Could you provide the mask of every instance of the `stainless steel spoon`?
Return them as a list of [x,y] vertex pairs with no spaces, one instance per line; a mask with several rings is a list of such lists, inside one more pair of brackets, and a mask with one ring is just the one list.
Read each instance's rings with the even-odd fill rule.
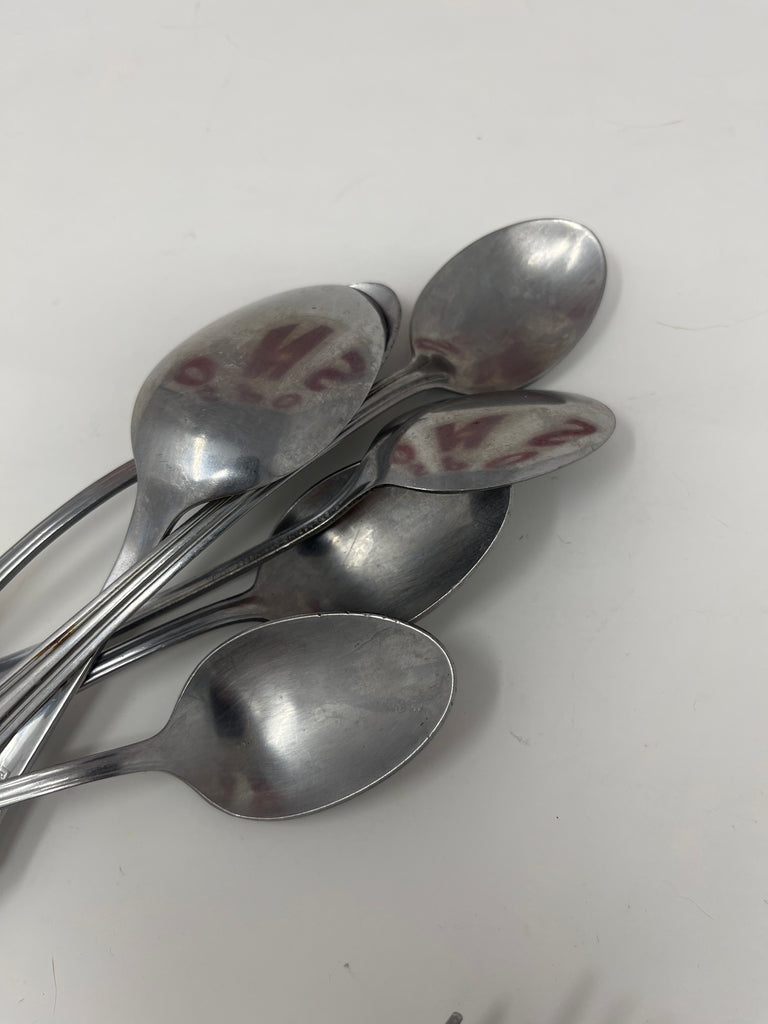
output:
[[[601,300],[606,278],[605,256],[594,233],[574,222],[560,219],[541,219],[508,226],[481,238],[452,258],[426,285],[416,303],[411,325],[413,359],[409,366],[378,384],[367,403],[366,423],[394,402],[432,387],[465,394],[493,390],[512,390],[531,382],[566,355],[588,329]],[[98,504],[133,481],[132,464],[128,462],[72,498],[0,557],[0,587],[19,571],[43,547]],[[357,286],[381,306],[393,337],[399,323],[399,303],[386,285],[366,284]]]
[[[511,499],[510,487],[468,493],[432,493],[382,486],[366,495],[333,524],[309,538],[292,545],[261,566],[255,581],[246,591],[209,604],[148,630],[145,620],[140,633],[106,648],[91,672],[84,686],[155,652],[209,630],[237,623],[272,620],[308,613],[349,612],[378,614],[413,622],[451,594],[487,553],[507,518]],[[277,533],[302,522],[322,509],[357,470],[349,467],[321,481],[299,499],[277,527]]]
[[434,387],[461,394],[507,391],[526,386],[560,361],[581,339],[594,318],[602,298],[606,279],[605,255],[596,236],[583,225],[563,219],[538,219],[511,225],[480,238],[449,260],[425,286],[414,307],[410,329],[413,359],[410,364],[375,387],[373,394],[386,393],[394,401]]
[[264,299],[218,320],[192,336],[166,356],[148,376],[135,402],[131,431],[137,474],[137,492],[133,515],[110,579],[117,578],[157,544],[182,513],[195,505],[273,483],[307,464],[324,450],[360,408],[383,359],[386,332],[377,308],[361,291],[343,286],[323,286],[294,290]]
[[262,625],[221,645],[198,666],[184,689],[165,728],[152,739],[0,783],[0,807],[88,782],[133,772],[159,770],[175,775],[220,809],[237,816],[261,820],[291,818],[332,806],[377,784],[407,762],[431,739],[447,714],[455,694],[452,663],[438,641],[417,627],[378,616],[338,614],[295,618]]
[[[13,579],[34,557],[71,527],[104,502],[136,481],[136,463],[131,460],[113,470],[81,491],[34,527],[0,557],[0,589]],[[385,285],[378,283],[360,283],[349,287],[367,296],[380,317],[385,329],[383,357],[389,352],[398,334],[401,318],[400,302],[394,292]],[[235,319],[234,328],[246,330],[256,311],[252,305],[223,320]]]

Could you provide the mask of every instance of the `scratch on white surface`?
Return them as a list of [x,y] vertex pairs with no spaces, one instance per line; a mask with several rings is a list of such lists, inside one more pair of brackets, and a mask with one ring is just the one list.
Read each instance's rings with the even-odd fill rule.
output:
[[716,322],[711,324],[695,325],[676,324],[659,320],[654,321],[659,325],[673,330],[691,332],[702,332],[719,329],[726,329],[743,324],[768,315],[768,310],[762,310],[743,318],[741,318],[728,322]]
[[703,332],[718,329],[725,329],[734,325],[723,322],[717,322],[712,324],[702,325],[687,325],[675,324],[659,320],[655,320],[657,324],[676,331],[695,332]]
[[52,955],[51,960],[52,973],[54,986],[54,1001],[53,1005],[52,1016],[54,1016],[56,1012],[57,1004],[58,993],[58,989],[55,966],[55,961]]
[[728,529],[732,529],[731,525],[716,516],[712,515],[711,517],[714,521],[720,524],[724,527]]
[[643,123],[633,123],[609,120],[608,123],[622,130],[653,130],[666,128],[680,125],[684,123],[685,118],[677,118],[661,122]]
[[526,746],[530,746],[530,740],[518,734],[510,729],[509,732],[514,739],[521,744]]
[[682,895],[677,896],[678,899],[687,901],[691,903],[703,914],[711,920],[715,921],[715,917],[706,911],[703,907],[690,897]]

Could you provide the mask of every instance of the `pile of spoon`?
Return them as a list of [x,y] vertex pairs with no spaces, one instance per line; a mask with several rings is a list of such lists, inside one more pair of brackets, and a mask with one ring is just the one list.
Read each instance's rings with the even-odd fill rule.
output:
[[[248,818],[286,818],[324,808],[365,790],[412,758],[439,728],[453,700],[454,680],[449,655],[414,621],[447,596],[483,557],[506,520],[513,485],[582,458],[607,441],[615,425],[610,409],[590,398],[554,392],[521,390],[565,356],[585,333],[600,303],[605,281],[605,259],[596,237],[583,226],[561,219],[516,224],[484,237],[452,258],[424,288],[411,317],[412,361],[404,370],[373,383],[396,337],[401,313],[395,293],[381,284],[304,288],[259,301],[206,327],[162,359],[139,392],[132,423],[134,458],[70,500],[0,558],[0,587],[70,525],[137,477],[136,506],[121,550],[103,592],[36,648],[0,660],[0,806],[123,772],[165,770],[180,777],[220,809]],[[26,771],[76,690],[149,653],[218,626],[251,621],[263,623],[216,648],[194,671],[163,731],[149,741],[39,772]],[[388,412],[390,416],[361,461],[316,484],[291,508],[269,539],[183,587],[162,589],[180,569],[268,494],[350,433]],[[241,593],[158,624],[158,617],[254,568],[257,582]],[[435,389],[464,397],[431,402],[394,420],[391,411],[406,398]]]

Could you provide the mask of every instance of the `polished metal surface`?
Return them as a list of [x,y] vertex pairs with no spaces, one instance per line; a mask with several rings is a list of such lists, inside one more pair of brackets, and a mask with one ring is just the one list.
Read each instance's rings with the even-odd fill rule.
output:
[[[615,419],[608,408],[592,399],[546,392],[517,392],[506,395],[472,397],[436,405],[405,417],[379,435],[342,493],[314,518],[263,543],[249,553],[255,565],[300,539],[325,527],[376,484],[392,483],[413,488],[453,491],[504,486],[548,472],[585,456],[606,441],[614,429]],[[19,727],[37,712],[74,671],[79,671],[119,627],[154,593],[219,535],[255,505],[262,493],[253,491],[232,499],[222,499],[177,530],[134,569],[108,588],[60,628],[8,679],[0,695],[0,745],[9,741]]]
[[[132,460],[111,471],[79,492],[33,528],[0,556],[0,589],[6,585],[18,572],[46,547],[91,511],[136,480],[136,463]],[[394,292],[385,285],[378,283],[361,283],[352,287],[369,298],[383,323],[385,331],[383,356],[391,349],[398,333],[401,316],[400,302]]]
[[439,403],[419,411],[407,419],[402,426],[386,433],[371,449],[368,460],[378,462],[383,482],[419,490],[454,491],[509,485],[552,472],[587,456],[606,442],[615,429],[615,418],[608,406],[587,397],[559,392],[518,391],[505,394],[482,395]]
[[582,337],[599,307],[606,281],[606,261],[601,245],[594,234],[581,224],[557,218],[526,221],[492,232],[462,250],[432,278],[415,304],[411,325],[412,346],[415,356],[443,369],[456,390],[479,393],[527,386],[560,361]]
[[399,334],[402,318],[402,309],[399,299],[394,291],[386,285],[378,282],[365,282],[363,283],[356,283],[350,286],[367,295],[373,301],[384,321],[386,336],[384,358],[388,355],[395,343]]
[[[18,727],[48,701],[43,714],[29,728],[38,732],[37,748],[85,677],[90,658],[138,604],[140,594],[148,596],[193,556],[196,544],[177,546],[189,533],[178,530],[174,543],[180,559],[166,560],[164,548],[143,567],[141,557],[154,548],[182,512],[197,504],[248,490],[244,502],[224,511],[220,521],[215,506],[210,511],[209,539],[253,505],[268,486],[301,468],[325,449],[359,409],[377,373],[383,356],[387,329],[379,307],[363,292],[347,286],[324,286],[290,291],[258,302],[214,322],[174,349],[149,375],[136,400],[132,424],[132,439],[138,475],[136,502],[123,546],[101,595],[46,642],[12,675],[0,700],[0,712]],[[19,760],[19,740],[0,754],[3,772],[23,771],[28,761]],[[0,745],[13,737],[11,724],[5,724]],[[111,585],[122,578],[125,590],[113,590]],[[22,744],[25,751],[30,747],[29,733]],[[70,682],[54,696],[66,677]]]
[[111,471],[75,495],[34,527],[0,556],[0,590],[8,583],[37,555],[66,531],[107,500],[136,481],[135,463],[131,460]]
[[[425,614],[454,591],[490,549],[507,517],[512,496],[509,487],[479,492],[436,494],[383,486],[372,491],[325,530],[286,549],[261,567],[256,581],[247,591],[202,607],[150,629],[144,621],[141,633],[108,647],[90,673],[87,685],[141,658],[211,629],[235,623],[283,618],[306,613],[351,612],[379,614],[411,622]],[[320,482],[298,501],[278,525],[278,531],[300,523],[326,505],[356,470],[351,466]],[[208,588],[192,589],[192,598]]]
[[[550,329],[556,341],[549,346],[547,361],[556,361],[589,325],[602,292],[604,276],[604,263],[599,245],[591,234],[578,225],[563,221],[539,221],[510,227],[485,238],[460,254],[429,283],[420,300],[422,309],[429,309],[428,295],[433,292],[438,295],[455,268],[481,266],[483,251],[497,261],[501,252],[520,264],[516,280],[528,280],[526,310],[529,316],[538,317],[539,330]],[[418,341],[414,365],[402,373],[395,375],[373,392],[351,427],[368,421],[407,394],[433,386],[457,390],[498,386],[503,380],[511,387],[522,380],[515,373],[530,374],[525,345],[514,344],[515,356],[508,359],[496,359],[494,375],[487,373],[493,347],[493,332],[504,341],[503,348],[511,343],[505,320],[509,316],[503,301],[494,303],[503,287],[498,281],[492,294],[487,294],[483,321],[475,320],[483,330],[483,345],[479,351],[486,366],[482,383],[478,378],[473,380],[457,355],[463,348],[453,352],[452,361],[446,363],[446,353],[425,357],[424,346]],[[119,604],[119,612],[103,608],[95,613],[103,625],[100,631],[92,632],[85,646],[75,640],[90,627],[92,620],[86,617],[73,630],[67,627],[51,638],[52,645],[65,647],[59,656],[51,655],[51,645],[44,646],[38,653],[46,659],[13,678],[14,691],[0,707],[14,709],[12,721],[18,725],[45,701],[44,694],[51,694],[62,678],[63,666],[74,659],[74,664],[83,664],[82,657],[86,649],[97,650],[95,637],[105,638],[123,621],[174,572],[193,556],[181,546],[177,550],[180,561],[165,563],[165,569],[157,561],[144,582],[137,580],[132,592],[114,598]],[[537,265],[547,266],[552,280],[563,278],[562,295],[567,294],[568,276],[581,266],[584,287],[592,286],[586,269],[596,244],[599,255],[598,264],[602,264],[602,272],[596,272],[599,286],[587,294],[579,308],[573,307],[569,328],[558,318],[546,320],[540,309],[548,305],[561,312],[568,303],[556,303],[557,290],[534,287]],[[206,533],[210,539],[241,515],[252,498],[248,498],[245,503],[222,513],[220,518],[214,509],[207,527],[202,521],[192,545],[198,544]],[[522,478],[533,473],[535,465],[556,467],[557,462],[550,450],[545,460],[540,446],[535,452],[520,450],[514,453],[517,458],[528,462]],[[426,336],[420,325],[427,322],[426,314],[414,315],[412,330],[415,338]],[[410,477],[412,487],[414,472],[419,466],[418,460],[407,467],[400,466],[400,478]],[[496,459],[507,458],[506,471],[513,453],[500,454],[496,452],[487,460],[486,471]],[[458,447],[467,448],[467,424],[460,424],[456,429],[461,431],[462,439]],[[452,489],[461,489],[457,468],[452,466]],[[445,327],[447,335],[455,328],[455,317],[446,316]],[[381,312],[388,324],[390,337],[394,332],[392,315]],[[462,277],[459,273],[450,289],[455,295]],[[364,493],[370,481],[361,481],[356,493]],[[450,424],[443,424],[441,438],[450,434]],[[584,452],[592,449],[583,437],[579,440]],[[496,322],[486,311],[494,307],[498,315]],[[13,732],[8,724],[4,738],[9,739]],[[268,551],[278,550],[280,546],[274,541]],[[566,455],[563,450],[560,457],[570,461],[573,454]],[[402,460],[407,447],[395,456]],[[340,513],[337,505],[330,518]],[[443,470],[449,463],[443,458]],[[379,286],[362,286],[373,290]],[[299,537],[309,532],[304,528]]]
[[[499,395],[465,397],[428,406],[398,419],[395,426],[384,428],[372,444],[363,462],[348,477],[334,498],[329,493],[326,507],[311,514],[309,508],[303,509],[304,521],[297,515],[288,518],[274,536],[194,580],[155,597],[143,606],[141,618],[178,606],[258,566],[277,553],[322,530],[375,488],[389,484],[410,489],[450,493],[489,487],[504,487],[550,472],[591,453],[608,440],[616,425],[612,411],[602,404],[586,397],[554,392],[530,391]],[[395,536],[390,551],[403,539]]]
[[[135,621],[129,622],[124,631],[131,639],[122,641],[116,636],[89,675],[88,684],[151,653],[215,627],[232,623],[275,619],[313,612],[367,612],[412,621],[426,614],[453,591],[486,554],[508,516],[512,495],[509,487],[462,493],[435,493],[383,486],[374,489],[323,530],[289,547],[262,565],[254,582],[246,591],[202,607],[153,629],[152,620],[221,586],[252,568],[247,555],[239,555],[178,588],[165,591],[142,608]],[[355,465],[330,475],[301,496],[275,527],[275,534],[290,529],[322,510],[358,470]],[[31,649],[0,658],[0,674],[7,673],[29,655]]]
[[573,348],[589,327],[602,299],[606,278],[606,263],[602,247],[594,234],[581,224],[561,219],[541,219],[514,224],[484,236],[454,256],[425,286],[414,307],[410,328],[413,359],[403,370],[377,385],[377,391],[402,399],[432,387],[463,394],[511,390],[528,385],[557,363]]
[[183,511],[204,502],[268,485],[305,465],[331,442],[362,404],[384,356],[386,330],[378,310],[369,298],[354,288],[331,285],[293,290],[261,300],[224,317],[193,335],[167,355],[148,376],[135,402],[131,433],[138,478],[135,510],[111,578],[118,576],[155,546]]
[[[563,219],[538,219],[508,226],[481,238],[454,256],[426,285],[416,303],[411,323],[413,361],[403,370],[380,381],[365,404],[367,412],[356,425],[369,421],[395,402],[429,388],[440,388],[459,393],[494,390],[511,390],[531,382],[564,357],[587,330],[601,301],[606,275],[605,256],[595,235],[582,225]],[[0,558],[0,588],[47,544],[126,483],[118,470],[100,479],[55,511]],[[400,304],[388,286],[364,283],[353,286],[377,303],[387,326],[387,351],[394,341],[400,324]],[[130,475],[130,463],[120,468]]]
[[409,413],[381,431],[358,466],[356,472],[324,510],[263,542],[241,557],[253,567],[305,537],[323,529],[373,488],[385,484],[422,491],[457,492],[508,486],[552,472],[589,455],[606,442],[615,429],[615,418],[608,406],[587,397],[558,392],[518,391],[509,393],[472,396],[440,402]]
[[0,806],[92,781],[135,771],[163,770],[182,779],[215,806],[237,816],[262,820],[290,818],[329,807],[373,787],[407,762],[432,738],[447,714],[455,694],[451,661],[437,641],[418,627],[371,615],[329,615],[294,618],[260,626],[223,644],[200,664],[184,689],[165,728],[152,739],[0,784]]

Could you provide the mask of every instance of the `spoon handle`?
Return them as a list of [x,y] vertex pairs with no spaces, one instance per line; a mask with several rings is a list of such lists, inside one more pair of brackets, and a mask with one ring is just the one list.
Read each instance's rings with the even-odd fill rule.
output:
[[0,745],[5,744],[20,725],[48,700],[63,683],[88,663],[115,630],[138,608],[148,595],[158,589],[227,528],[253,507],[264,494],[263,490],[247,493],[237,498],[221,499],[196,514],[124,576],[110,585],[45,641],[0,688]]
[[[296,475],[297,471],[283,480],[233,498],[221,499],[202,508],[133,568],[112,582],[94,599],[46,641],[0,686],[0,749],[4,748],[18,730],[56,694],[49,707],[45,728],[34,745],[36,751],[79,686],[77,682],[57,693],[66,681],[85,668],[116,630],[139,610],[144,602],[222,533],[250,510],[278,484]],[[301,538],[321,529],[340,515],[375,483],[377,470],[375,444],[360,465],[360,471],[325,510],[302,525],[270,539],[256,549],[260,561],[270,557]],[[391,403],[382,387],[328,447],[332,447],[358,427],[373,419]],[[3,750],[2,761],[9,765]],[[17,770],[11,764],[7,771]],[[28,750],[25,736],[24,750]]]
[[[256,545],[182,584],[165,589],[148,600],[137,614],[126,624],[126,630],[141,626],[163,613],[184,605],[251,571],[256,571],[265,559],[261,545]],[[0,657],[0,675],[16,664],[27,651],[23,651]],[[349,472],[354,473],[359,470],[359,463],[348,466]],[[281,530],[277,536],[284,538],[285,530]],[[342,487],[340,483],[337,496],[341,493]]]
[[79,688],[84,688],[118,670],[161,650],[211,630],[233,624],[268,621],[256,613],[254,602],[249,598],[243,601],[240,595],[234,595],[209,606],[198,609],[114,646],[103,652],[84,680],[78,675],[63,688],[54,693],[15,733],[0,751],[0,779],[20,775],[27,770],[57,720],[63,708]]
[[[145,602],[118,633],[133,631],[166,612],[186,604],[252,569],[257,569],[261,561],[259,549],[254,547],[184,584],[167,589]],[[3,687],[3,677],[8,675],[35,651],[35,645],[1,656],[0,659],[0,694]],[[135,655],[119,665],[109,658],[110,668],[105,670],[103,666],[107,658],[106,652],[100,659],[94,671],[96,678],[100,678],[145,655]],[[117,644],[109,648],[109,655],[114,654],[118,648]],[[153,646],[146,654],[163,649],[159,646]],[[208,607],[215,608],[225,605],[224,600]],[[127,649],[135,643],[129,640],[122,645]],[[243,595],[232,595],[233,602]],[[181,622],[181,616],[172,622]],[[141,636],[150,636],[150,630]],[[234,619],[232,621],[246,621],[246,619]],[[189,638],[183,635],[179,640]],[[93,672],[88,681],[93,680]],[[180,642],[174,639],[171,643]]]
[[[31,718],[66,681],[88,664],[115,631],[156,591],[223,532],[259,502],[271,488],[267,487],[232,498],[221,499],[202,509],[133,568],[113,582],[42,644],[0,687],[0,747],[5,745],[21,725]],[[305,524],[260,545],[264,559],[276,553],[294,540],[320,529],[343,511],[370,487],[376,478],[375,444],[336,501]],[[69,687],[60,706],[61,711],[77,688]]]
[[[219,536],[282,483],[298,474],[298,470],[281,480],[235,497],[220,499],[203,507],[135,566],[106,586],[100,594],[34,650],[12,674],[0,684],[0,749],[4,748],[18,730],[55,695],[56,711],[53,718],[53,701],[48,708],[48,720],[36,746],[41,744],[54,723],[78,688],[76,683],[59,692],[65,682],[88,665],[112,634],[136,612],[145,601]],[[331,442],[329,449],[381,410],[375,401]],[[333,512],[338,515],[355,500],[356,477],[345,490],[346,504]],[[289,545],[290,541],[269,542],[269,556]],[[313,529],[320,529],[329,518],[313,523]],[[13,772],[3,750],[0,760]],[[368,484],[361,478],[359,482],[363,494]]]
[[[288,531],[283,531],[184,584],[165,590],[146,601],[124,626],[126,630],[140,626],[166,612],[178,607],[215,589],[221,585],[251,570],[257,570],[261,563],[294,543],[302,537],[314,532],[339,515],[360,495],[356,493],[351,498],[348,491],[354,486],[356,491],[357,475],[348,487],[339,490],[330,513],[327,507],[319,513],[311,523],[304,522]],[[34,652],[35,646],[29,647],[0,657],[0,694],[5,684],[1,681]],[[104,669],[105,655],[94,672],[98,678],[121,667],[109,657],[110,668]],[[145,655],[135,655],[120,664],[127,664]],[[0,766],[4,759],[4,751],[0,751]],[[162,648],[153,645],[149,653]],[[125,645],[126,651],[131,645],[129,640]],[[220,602],[213,607],[221,606],[225,602]],[[363,490],[370,485],[366,481]],[[109,653],[116,651],[115,646]]]
[[155,738],[145,740],[108,751],[98,753],[15,778],[0,782],[0,808],[34,798],[91,782],[131,773],[158,770],[162,770],[160,760],[156,755]]
[[386,408],[412,397],[426,390],[446,388],[448,384],[448,375],[441,370],[434,368],[432,360],[425,356],[416,356],[406,366],[374,384],[365,403],[382,405]]
[[[33,651],[32,655],[0,686],[0,748],[8,742],[20,726],[35,714],[64,683],[88,664],[110,637],[145,601],[227,529],[248,512],[271,491],[275,484],[236,497],[220,499],[202,508],[133,568],[111,583],[87,605]],[[317,516],[304,527],[287,532],[293,536],[319,529],[342,511],[369,487],[375,475],[375,458],[367,457],[361,464],[361,471],[344,490],[345,504],[338,500],[324,517]],[[264,558],[275,553],[289,544],[278,537],[266,542]],[[61,711],[76,688],[70,687],[60,707]]]
[[0,556],[0,590],[39,553],[68,529],[104,502],[130,485],[136,478],[136,467],[132,460],[111,471],[79,492],[43,520]]
[[257,614],[250,593],[244,601],[242,595],[234,595],[223,599],[211,605],[196,609],[112,646],[102,653],[83,685],[87,687],[116,671],[150,655],[214,629],[247,622],[268,622],[268,617]]

